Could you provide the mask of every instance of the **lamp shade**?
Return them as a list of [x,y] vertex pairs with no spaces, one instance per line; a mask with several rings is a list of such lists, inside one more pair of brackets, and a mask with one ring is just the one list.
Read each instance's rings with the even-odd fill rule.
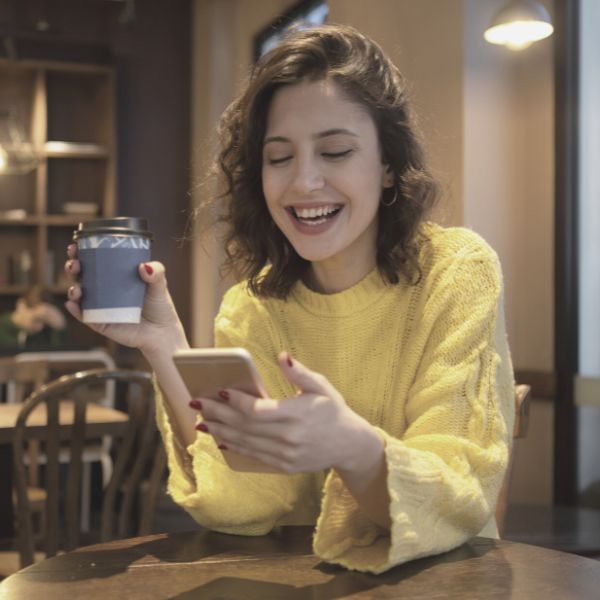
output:
[[526,48],[534,42],[550,36],[553,32],[553,28],[550,16],[545,7],[538,2],[530,0],[519,0],[510,4],[498,12],[485,32],[483,37],[490,43],[504,45],[515,50]]

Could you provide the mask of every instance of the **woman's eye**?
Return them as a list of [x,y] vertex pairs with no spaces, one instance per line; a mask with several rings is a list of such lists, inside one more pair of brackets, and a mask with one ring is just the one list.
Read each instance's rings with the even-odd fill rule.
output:
[[290,160],[291,156],[283,156],[285,157],[271,158],[267,158],[268,163],[271,165],[277,165],[282,164],[289,160]]
[[325,158],[334,160],[343,158],[344,157],[348,155],[352,152],[352,149],[347,149],[347,150],[336,152],[322,152],[321,155]]

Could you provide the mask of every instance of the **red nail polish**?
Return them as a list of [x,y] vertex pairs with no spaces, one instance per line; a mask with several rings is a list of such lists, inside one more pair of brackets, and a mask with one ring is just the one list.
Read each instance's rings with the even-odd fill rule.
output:
[[190,407],[198,410],[202,410],[202,404],[200,400],[196,399],[192,399],[191,401],[190,399],[189,405]]
[[228,447],[224,444],[219,444],[218,447],[221,450],[228,450]]
[[218,392],[218,395],[221,399],[225,401],[229,401],[230,397],[228,392],[224,390],[222,390]]
[[293,367],[293,362],[291,357],[288,353],[287,358],[287,363],[290,368]]
[[196,425],[196,429],[204,433],[209,433],[208,427],[203,423],[198,423],[200,424]]
[[145,263],[144,266],[144,268],[148,275],[152,275],[153,273],[153,268],[147,263]]

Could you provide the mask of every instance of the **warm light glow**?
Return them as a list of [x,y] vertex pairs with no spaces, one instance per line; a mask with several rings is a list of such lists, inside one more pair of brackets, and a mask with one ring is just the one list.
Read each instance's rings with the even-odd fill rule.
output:
[[549,36],[553,33],[553,26],[547,22],[537,21],[517,21],[492,27],[485,32],[484,37],[489,43],[505,45],[512,49],[516,50],[525,48],[529,46],[534,42],[545,38]]
[[6,152],[2,146],[0,146],[0,172],[5,170],[7,165],[8,159],[7,153]]

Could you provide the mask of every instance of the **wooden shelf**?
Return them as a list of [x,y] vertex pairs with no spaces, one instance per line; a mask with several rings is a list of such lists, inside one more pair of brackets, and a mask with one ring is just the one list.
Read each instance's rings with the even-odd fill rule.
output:
[[20,296],[27,292],[30,286],[28,285],[0,285],[0,296],[16,296],[14,297]]
[[[42,158],[36,170],[24,176],[0,177],[0,282],[0,312],[13,310],[16,298],[26,293],[33,284],[40,284],[54,295],[58,306],[68,287],[62,275],[66,249],[78,224],[85,219],[114,216],[116,208],[116,163],[115,75],[113,67],[33,60],[15,61],[0,59],[0,105],[14,106],[26,137]],[[70,344],[98,343],[98,337],[87,328],[69,318],[67,334]],[[31,266],[31,285],[11,285],[11,269],[19,257],[27,256]],[[85,205],[91,205],[98,210],[77,214],[63,210],[84,210]],[[16,218],[20,211],[24,218]]]
[[27,217],[23,219],[9,219],[0,217],[0,227],[38,227],[42,225],[46,225],[52,227],[76,226],[82,221],[88,219],[94,218],[98,215],[94,215],[87,213],[81,214],[58,214]]
[[7,218],[0,216],[0,226],[9,226],[13,227],[28,226],[34,227],[40,224],[40,216],[29,216],[23,219]]
[[53,227],[57,227],[72,226],[76,227],[81,221],[88,219],[95,218],[96,215],[84,214],[79,215],[73,214],[75,215],[48,215],[44,217],[44,221],[48,226]]

